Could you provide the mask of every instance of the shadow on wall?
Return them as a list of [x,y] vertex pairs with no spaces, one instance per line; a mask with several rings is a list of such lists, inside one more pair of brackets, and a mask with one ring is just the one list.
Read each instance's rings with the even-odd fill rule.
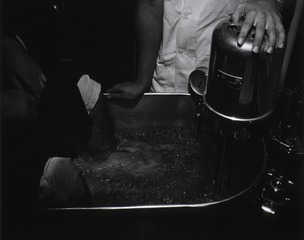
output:
[[76,55],[77,65],[84,73],[88,73],[90,77],[99,82],[106,88],[120,82],[128,81],[132,79],[134,75],[134,54],[135,50],[133,21],[134,15],[134,0],[114,0],[109,1],[89,0],[62,0],[65,4],[65,8],[69,27],[70,43]]
[[50,67],[56,59],[62,59],[66,64],[66,60],[72,58],[76,65],[76,69],[79,75],[88,74],[95,80],[101,83],[106,88],[119,82],[131,80],[133,78],[135,49],[133,20],[134,16],[134,0],[113,0],[109,1],[91,0],[29,0],[25,1],[19,0],[1,0],[1,38],[11,37],[17,33],[30,51],[31,56],[41,65],[44,72],[48,72],[56,78],[60,72],[57,73],[54,67]]

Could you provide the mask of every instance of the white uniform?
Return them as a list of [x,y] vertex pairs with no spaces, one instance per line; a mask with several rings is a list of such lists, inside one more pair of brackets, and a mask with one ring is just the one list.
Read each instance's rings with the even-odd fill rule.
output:
[[233,12],[238,3],[242,2],[242,0],[164,0],[163,34],[163,38],[153,77],[151,89],[152,92],[188,92],[188,78],[190,73],[195,69],[201,66],[208,67],[209,63],[210,49],[212,32],[217,23],[226,18]]

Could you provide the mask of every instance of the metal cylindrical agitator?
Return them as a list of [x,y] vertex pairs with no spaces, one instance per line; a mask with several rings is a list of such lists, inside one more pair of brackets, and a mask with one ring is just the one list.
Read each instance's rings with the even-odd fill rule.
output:
[[224,20],[217,25],[213,33],[207,83],[204,95],[205,104],[210,110],[223,117],[235,121],[252,121],[264,119],[272,113],[275,104],[276,94],[278,87],[280,72],[284,54],[284,50],[277,49],[273,54],[266,53],[265,48],[267,45],[267,35],[263,40],[260,53],[256,54],[252,52],[252,48],[256,30],[252,29],[242,46],[238,46],[237,41],[241,27],[233,24],[226,20]]

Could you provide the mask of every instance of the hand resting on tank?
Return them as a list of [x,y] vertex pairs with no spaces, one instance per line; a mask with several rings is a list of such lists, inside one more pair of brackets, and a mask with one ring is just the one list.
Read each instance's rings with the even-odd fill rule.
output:
[[261,47],[264,35],[266,35],[268,38],[265,49],[266,53],[272,54],[276,48],[284,48],[286,40],[285,30],[282,23],[282,18],[279,9],[279,7],[275,0],[248,0],[243,3],[239,4],[234,11],[231,16],[231,21],[236,24],[240,24],[242,25],[238,40],[239,47],[243,45],[248,34],[251,28],[254,27],[256,30],[252,51],[255,53],[259,53],[261,51]]

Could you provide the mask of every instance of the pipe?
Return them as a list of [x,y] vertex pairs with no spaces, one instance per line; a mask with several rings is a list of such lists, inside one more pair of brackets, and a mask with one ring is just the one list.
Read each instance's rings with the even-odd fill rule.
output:
[[285,55],[284,59],[280,76],[280,82],[279,89],[283,87],[284,85],[288,69],[293,51],[294,46],[298,31],[304,7],[304,1],[302,0],[297,0],[293,18],[291,24],[287,39],[287,43]]

